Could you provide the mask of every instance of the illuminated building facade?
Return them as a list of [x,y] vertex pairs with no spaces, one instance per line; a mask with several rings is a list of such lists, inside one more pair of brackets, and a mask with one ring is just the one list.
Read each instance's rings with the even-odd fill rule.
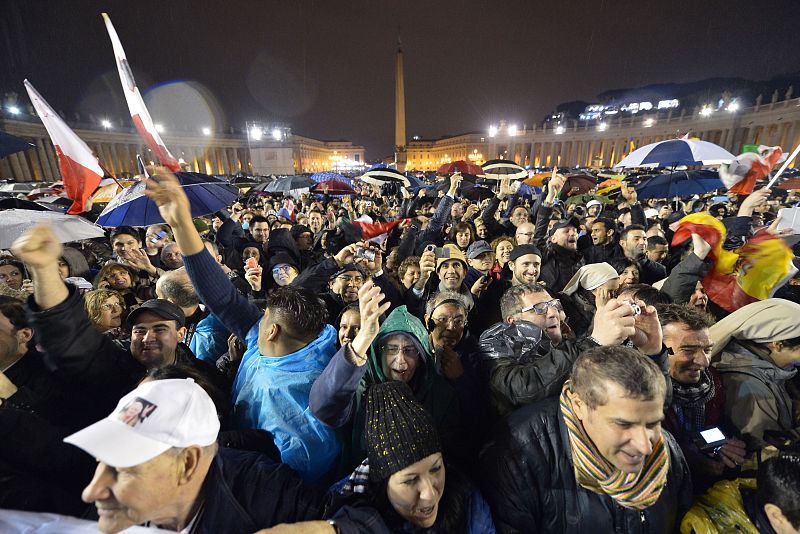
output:
[[[192,171],[218,175],[231,175],[241,171],[250,174],[291,174],[332,170],[340,171],[361,168],[364,164],[364,147],[354,145],[348,141],[322,141],[292,134],[287,129],[279,139],[274,138],[271,129],[263,139],[254,140],[249,129],[247,134],[230,134],[197,132],[199,134],[173,133],[167,129],[161,136],[171,153]],[[31,120],[0,119],[0,130],[26,139],[35,144],[35,148],[0,159],[0,179],[12,179],[18,181],[55,181],[60,179],[56,155],[49,137],[42,123],[32,116]],[[141,154],[146,163],[151,163],[152,153],[133,129],[109,129],[71,125],[75,131],[97,155],[104,166],[115,176],[137,173],[136,155]]]
[[408,146],[408,170],[435,171],[441,164],[459,160],[479,162],[504,157],[526,166],[611,167],[634,149],[654,142],[686,136],[716,143],[734,154],[741,153],[743,144],[781,145],[787,153],[800,143],[800,98],[789,99],[746,107],[727,105],[723,107],[675,110],[673,102],[665,102],[659,112],[656,104],[644,112],[621,112],[594,116],[589,120],[549,121],[542,127],[520,127],[503,121],[482,133],[470,133],[434,140],[411,140]]

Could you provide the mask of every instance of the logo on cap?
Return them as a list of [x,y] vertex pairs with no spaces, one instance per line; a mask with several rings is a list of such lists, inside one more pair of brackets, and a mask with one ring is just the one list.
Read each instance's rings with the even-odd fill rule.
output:
[[131,401],[126,404],[117,414],[118,419],[129,426],[134,427],[141,423],[157,409],[157,405],[147,400],[140,397],[134,397]]

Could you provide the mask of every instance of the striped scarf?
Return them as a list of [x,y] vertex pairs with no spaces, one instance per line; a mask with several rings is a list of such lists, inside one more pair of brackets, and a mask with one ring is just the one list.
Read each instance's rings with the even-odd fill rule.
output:
[[659,436],[658,442],[654,445],[652,453],[647,458],[641,471],[637,474],[626,474],[615,467],[604,458],[596,448],[577,417],[567,394],[569,381],[563,387],[560,399],[561,411],[567,426],[576,478],[580,486],[592,492],[610,496],[622,507],[631,509],[642,510],[654,504],[658,499],[666,483],[669,469],[669,454],[663,436]]

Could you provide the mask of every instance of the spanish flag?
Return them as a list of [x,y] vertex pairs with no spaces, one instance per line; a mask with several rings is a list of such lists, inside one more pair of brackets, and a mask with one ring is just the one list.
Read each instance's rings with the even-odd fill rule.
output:
[[680,220],[671,244],[675,246],[691,238],[691,233],[696,233],[709,243],[712,249],[708,256],[713,261],[713,266],[703,280],[703,285],[710,299],[726,311],[732,312],[745,305],[772,297],[775,291],[781,287],[796,274],[797,270],[792,263],[793,253],[784,240],[771,234],[765,230],[761,230],[735,252],[723,249],[726,233],[726,229],[722,223],[707,212],[702,212],[689,215]]

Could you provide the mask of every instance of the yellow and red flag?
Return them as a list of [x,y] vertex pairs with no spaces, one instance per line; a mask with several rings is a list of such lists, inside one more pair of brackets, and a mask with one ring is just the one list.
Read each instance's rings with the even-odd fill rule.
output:
[[42,121],[53,143],[66,194],[73,202],[67,213],[72,214],[77,214],[88,211],[87,201],[98,186],[103,177],[104,172],[99,163],[97,158],[86,144],[57,114],[53,109],[36,90],[28,80],[24,80],[24,85],[37,114]]
[[725,225],[707,212],[687,215],[679,222],[672,243],[674,247],[690,238],[692,233],[698,233],[712,248],[708,256],[714,264],[703,280],[703,285],[710,299],[726,311],[732,312],[745,305],[772,297],[774,292],[790,280],[798,271],[791,262],[794,256],[791,249],[784,240],[771,234],[765,230],[761,230],[735,252],[723,249],[726,233]]

